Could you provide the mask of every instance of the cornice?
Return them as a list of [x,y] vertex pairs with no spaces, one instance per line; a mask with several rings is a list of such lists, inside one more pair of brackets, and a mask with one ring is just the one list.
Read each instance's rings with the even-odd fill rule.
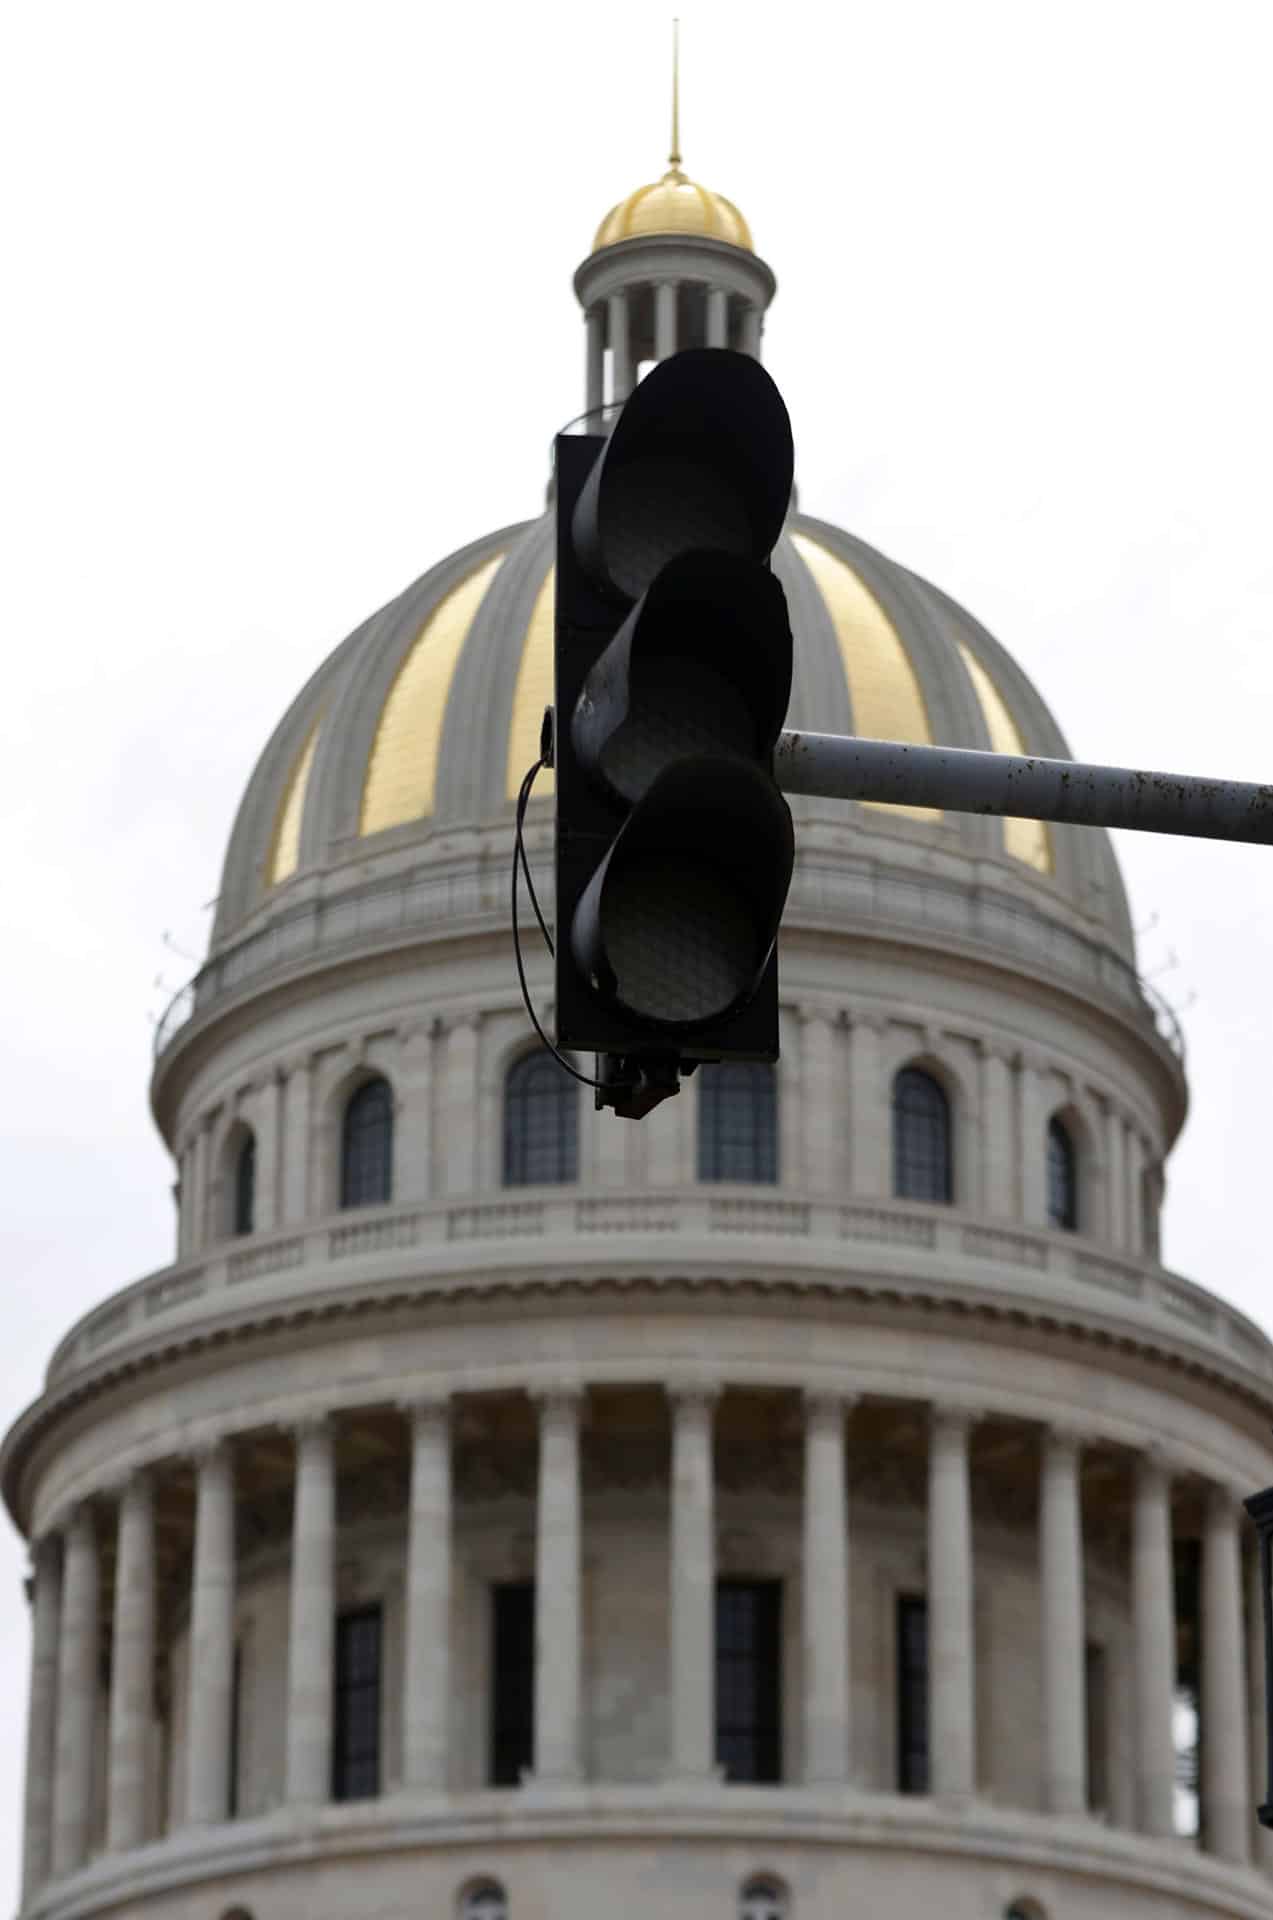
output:
[[736,1260],[680,1260],[661,1268],[609,1261],[603,1269],[580,1263],[572,1270],[558,1260],[538,1274],[481,1267],[447,1275],[389,1272],[354,1289],[346,1285],[239,1304],[215,1318],[156,1333],[121,1353],[88,1366],[32,1404],[11,1428],[0,1450],[0,1489],[18,1530],[27,1532],[23,1477],[33,1452],[61,1422],[127,1385],[219,1350],[284,1333],[386,1319],[409,1309],[416,1321],[515,1301],[520,1309],[573,1303],[589,1310],[693,1305],[731,1312],[745,1299],[812,1307],[827,1318],[863,1312],[923,1316],[924,1324],[1034,1331],[1098,1353],[1119,1352],[1208,1386],[1255,1411],[1265,1423],[1273,1416],[1273,1384],[1158,1327],[1139,1325],[1087,1303],[979,1288],[976,1284],[879,1269],[799,1271],[783,1260],[741,1272]]

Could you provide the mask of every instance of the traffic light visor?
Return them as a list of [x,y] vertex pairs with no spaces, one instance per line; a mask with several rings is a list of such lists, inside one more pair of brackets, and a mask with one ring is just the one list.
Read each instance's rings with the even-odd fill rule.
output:
[[761,769],[740,761],[702,756],[677,762],[662,772],[639,802],[579,901],[570,931],[574,957],[595,993],[635,1020],[677,1033],[727,1018],[754,994],[774,946],[793,866],[794,836],[790,812],[771,779]]
[[754,561],[765,560],[777,541],[790,500],[794,458],[790,420],[779,390],[757,360],[727,348],[686,349],[655,365],[627,402],[578,499],[572,523],[573,541],[583,567],[603,593],[630,601],[640,598],[667,562],[690,549],[709,548]]
[[571,723],[575,750],[590,775],[620,799],[633,803],[673,759],[696,754],[732,753],[765,761],[775,745],[789,703],[792,668],[792,640],[784,591],[765,565],[710,552],[684,554],[667,565],[629,616],[584,682]]

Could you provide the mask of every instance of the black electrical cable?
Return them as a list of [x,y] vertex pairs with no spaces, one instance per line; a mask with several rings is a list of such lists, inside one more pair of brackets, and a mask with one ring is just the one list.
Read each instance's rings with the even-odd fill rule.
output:
[[543,1045],[552,1053],[563,1068],[583,1084],[597,1088],[605,1087],[606,1083],[580,1073],[548,1037],[537,1018],[530,1000],[521,951],[518,915],[518,873],[519,861],[525,874],[539,924],[551,954],[553,944],[539,909],[526,858],[523,834],[524,818],[534,780],[545,762],[542,757],[534,763],[523,780],[517,800],[514,857],[512,867],[511,905],[514,952],[523,1001],[530,1021]]

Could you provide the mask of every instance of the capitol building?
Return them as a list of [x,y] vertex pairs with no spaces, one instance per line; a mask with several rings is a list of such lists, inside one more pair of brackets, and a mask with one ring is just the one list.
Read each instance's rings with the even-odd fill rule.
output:
[[[793,800],[798,854],[781,936],[781,1061],[704,1067],[640,1124],[599,1113],[529,1033],[508,926],[514,802],[553,693],[552,507],[441,559],[319,664],[267,741],[231,828],[208,957],[160,1028],[149,1097],[175,1172],[172,1264],[119,1288],[68,1330],[0,1451],[3,1498],[30,1551],[30,1659],[21,1920],[1072,1920],[1272,1920],[1273,1849],[1255,1817],[1265,1750],[1260,1595],[1245,1496],[1273,1481],[1273,1345],[1247,1317],[1159,1260],[1159,1209],[1188,1098],[1180,1029],[1140,978],[1120,870],[1104,833],[893,805]],[[794,505],[773,560],[796,634],[792,726],[1065,757],[1060,728],[1012,656],[940,588]],[[652,364],[690,345],[760,351],[775,281],[737,207],[672,168],[609,211],[573,281],[584,321],[580,404],[593,428]],[[552,787],[542,774],[528,816],[529,863],[551,899]],[[526,939],[535,1002],[551,1006],[551,966]]]

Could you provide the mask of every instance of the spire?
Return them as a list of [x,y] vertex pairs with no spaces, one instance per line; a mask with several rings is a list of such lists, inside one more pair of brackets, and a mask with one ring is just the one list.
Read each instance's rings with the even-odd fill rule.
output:
[[674,170],[679,170],[682,158],[679,141],[679,18],[673,18],[673,66],[671,150],[669,154],[670,167]]

